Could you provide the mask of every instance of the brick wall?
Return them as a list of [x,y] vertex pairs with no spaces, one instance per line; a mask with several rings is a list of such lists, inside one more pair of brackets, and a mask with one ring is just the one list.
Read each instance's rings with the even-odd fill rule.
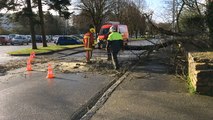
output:
[[196,90],[196,92],[201,93],[199,94],[209,95],[213,96],[213,60],[211,56],[213,56],[213,52],[205,52],[207,53],[201,52],[189,52],[187,56],[188,58],[188,74],[192,84]]

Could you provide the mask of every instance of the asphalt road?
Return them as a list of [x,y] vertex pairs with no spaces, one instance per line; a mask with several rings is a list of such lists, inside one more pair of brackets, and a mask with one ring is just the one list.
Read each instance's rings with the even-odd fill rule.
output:
[[46,72],[32,72],[31,76],[27,75],[25,76],[22,74],[18,74],[14,76],[5,76],[0,78],[1,83],[0,84],[0,119],[3,120],[70,120],[71,116],[80,108],[85,104],[108,84],[113,80],[108,76],[101,75],[89,73],[82,73],[60,74],[58,73],[56,78],[52,79],[46,79]]
[[[3,120],[34,120],[68,120],[73,119],[73,116],[84,108],[87,109],[86,105],[102,91],[107,86],[114,81],[116,77],[115,75],[99,73],[100,72],[75,72],[66,74],[59,72],[54,72],[56,78],[52,79],[47,79],[46,64],[42,64],[43,68],[38,70],[33,66],[34,71],[30,72],[26,72],[26,68],[22,68],[11,71],[8,71],[6,75],[0,77],[0,119]],[[85,59],[84,53],[75,54],[74,56],[70,54],[81,49],[74,50],[70,50],[58,52],[51,55],[47,55],[47,57],[57,57],[61,61],[75,61],[76,59],[83,60]],[[136,56],[129,51],[124,51],[119,54],[119,58],[122,58],[122,60],[128,62]],[[93,55],[94,55],[92,60],[102,58],[106,60],[106,50],[95,50]],[[21,47],[27,47],[26,45]]]
[[[112,75],[95,72],[74,72],[68,73],[54,72],[56,78],[52,79],[47,79],[46,64],[42,64],[39,66],[45,66],[39,70],[35,70],[31,72],[26,72],[26,68],[22,68],[10,71],[5,75],[0,77],[0,120],[68,120],[73,119],[73,116],[78,115],[82,109],[87,109],[87,105],[107,86],[114,81],[116,77]],[[167,73],[167,68],[164,68],[164,64],[156,65],[151,61],[157,61],[160,63],[162,62],[154,57],[146,61],[147,63],[142,62],[142,65],[137,67],[127,79],[112,95],[103,107],[92,119],[97,120],[104,118],[105,119],[133,119],[138,120],[142,118],[152,119],[171,119],[175,113],[175,115],[186,116],[178,106],[184,107],[190,116],[188,109],[196,110],[195,114],[204,110],[204,113],[211,113],[206,108],[208,102],[202,100],[198,102],[194,101],[201,98],[196,98],[190,97],[190,95],[186,93],[185,83],[174,77]],[[85,53],[81,53],[73,55],[71,54],[82,49],[83,48],[77,49],[58,52],[51,55],[47,55],[47,57],[53,57],[58,58],[61,62],[66,61],[70,62],[75,60],[80,61],[85,59]],[[118,58],[124,63],[136,59],[138,54],[143,51],[120,51]],[[106,51],[102,50],[94,50],[93,59],[101,59],[106,60]],[[141,45],[150,44],[150,43],[142,41],[136,41],[129,43],[132,45]],[[177,107],[179,112],[174,112],[166,108],[176,109]],[[184,101],[175,106],[176,101]],[[10,46],[19,49],[20,46]],[[202,118],[209,118],[203,114]],[[164,111],[163,115],[158,111]],[[187,103],[194,103],[191,105],[187,105]],[[167,108],[161,106],[169,106]],[[140,114],[142,110],[144,114]],[[160,103],[160,106],[155,106]],[[27,47],[26,45],[21,47]],[[190,106],[190,108],[186,107]],[[195,109],[200,108],[202,109]]]
[[155,44],[161,43],[165,40],[161,39],[151,39],[149,40],[141,40],[143,41],[137,40],[139,41],[135,40],[137,41],[132,41],[128,42],[128,45],[132,45],[135,46],[133,45],[140,46],[147,46]]
[[[32,46],[31,42],[29,45],[1,45],[0,48],[1,49],[0,54],[0,64],[3,64],[11,60],[16,60],[25,58],[27,57],[17,57],[11,56],[7,54],[9,52],[18,50],[26,48],[31,48]],[[37,43],[37,46],[42,46],[42,43]],[[48,43],[48,45],[52,45],[55,43]]]
[[[0,76],[0,120],[70,120],[74,114],[79,112],[85,105],[109,84],[113,81],[114,77],[111,75],[106,75],[102,73],[95,72],[91,73],[85,72],[75,72],[67,74],[63,73],[55,73],[56,78],[52,79],[46,79],[46,69],[38,71],[26,72],[25,68],[15,70],[11,71],[10,70],[6,76]],[[151,61],[157,61],[161,64],[161,61],[155,58],[147,60],[148,63],[142,62],[142,65],[137,68],[132,74],[112,95],[103,107],[93,118],[94,120],[107,119],[130,119],[139,120],[143,118],[148,120],[153,119],[172,119],[174,115],[180,115],[180,119],[184,117],[186,110],[187,115],[198,115],[198,118],[208,118],[208,114],[213,112],[210,106],[211,111],[207,110],[208,103],[199,96],[194,98],[187,94],[183,81],[176,80],[176,78],[171,79],[171,75],[166,74],[168,69],[162,67],[165,65],[156,65]],[[79,50],[71,50],[63,51],[47,56],[50,57],[58,57],[61,61],[66,60],[70,61],[78,59],[80,60],[85,59],[84,53],[72,55],[70,54]],[[123,51],[125,52],[120,52],[119,57],[124,61],[128,62],[134,59],[140,51]],[[106,51],[102,50],[95,50],[94,53],[93,59],[104,58],[106,59]],[[150,44],[148,42],[136,41],[129,44],[136,45]],[[174,104],[176,101],[180,101],[180,104]],[[203,111],[201,117],[199,117],[201,111]],[[185,109],[180,109],[180,105]],[[195,111],[191,114],[191,109]],[[142,110],[144,114],[140,114]],[[178,112],[175,111],[178,107]],[[27,47],[26,45],[21,47]]]

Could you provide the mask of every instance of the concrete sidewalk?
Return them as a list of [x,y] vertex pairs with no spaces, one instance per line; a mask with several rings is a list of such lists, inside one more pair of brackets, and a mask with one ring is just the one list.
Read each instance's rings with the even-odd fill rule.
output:
[[213,120],[213,98],[208,96],[204,96],[193,94],[189,94],[187,88],[187,83],[183,80],[176,77],[169,72],[168,66],[163,63],[169,62],[168,58],[164,57],[166,52],[162,50],[152,54],[150,58],[138,64],[128,77],[116,89],[112,94],[107,101],[96,113],[91,119],[94,120]]

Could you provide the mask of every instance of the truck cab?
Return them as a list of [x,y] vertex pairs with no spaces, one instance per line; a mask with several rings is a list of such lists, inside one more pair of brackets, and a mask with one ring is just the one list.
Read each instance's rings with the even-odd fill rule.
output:
[[118,22],[109,22],[105,24],[101,27],[101,28],[99,32],[97,40],[98,42],[98,48],[105,48],[106,46],[107,39],[109,34],[110,34],[109,30],[111,26],[115,26],[117,28],[117,32],[121,33],[123,38],[123,41],[124,45],[128,45],[127,44],[129,37],[128,29],[127,25],[123,25]]

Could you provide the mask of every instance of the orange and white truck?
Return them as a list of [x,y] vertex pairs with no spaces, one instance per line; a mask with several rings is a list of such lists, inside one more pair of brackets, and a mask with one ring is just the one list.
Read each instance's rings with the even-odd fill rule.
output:
[[129,34],[127,25],[121,24],[119,23],[121,22],[116,22],[110,21],[101,26],[101,28],[98,34],[98,39],[97,37],[98,44],[98,48],[105,48],[106,46],[106,42],[109,34],[110,34],[109,30],[111,26],[115,26],[117,28],[117,32],[121,33],[123,38],[123,44],[126,45],[127,45],[128,40],[129,38]]

